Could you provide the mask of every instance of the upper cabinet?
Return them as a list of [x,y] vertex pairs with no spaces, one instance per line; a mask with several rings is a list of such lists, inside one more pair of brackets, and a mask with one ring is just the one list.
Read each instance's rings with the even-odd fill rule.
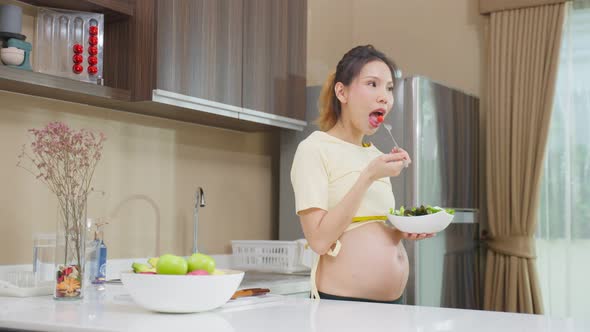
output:
[[168,0],[158,2],[158,20],[157,24],[158,44],[157,88],[207,100],[241,107],[242,99],[242,42],[243,0]]
[[243,108],[256,110],[290,118],[304,120],[305,116],[306,60],[306,1],[292,0],[244,0],[244,7],[243,98]]
[[45,74],[20,70],[0,65],[0,89],[105,107],[143,114],[239,130],[262,130],[278,127],[300,130],[305,127],[306,53],[307,0],[78,0],[74,1],[54,0],[25,0],[23,5],[54,7],[79,11],[99,12],[104,14],[103,75],[103,86]]
[[306,31],[306,0],[174,0],[158,2],[158,62],[156,99],[164,103],[194,105],[196,109],[206,110],[246,120],[289,128],[299,129],[304,126],[305,111]]

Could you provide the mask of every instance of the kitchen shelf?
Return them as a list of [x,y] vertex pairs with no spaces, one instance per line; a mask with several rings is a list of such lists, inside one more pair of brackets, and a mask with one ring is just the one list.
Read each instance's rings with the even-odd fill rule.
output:
[[20,1],[34,6],[58,8],[69,10],[91,12],[101,13],[105,15],[105,21],[114,21],[122,18],[126,16],[134,16],[134,7],[132,1],[110,0],[20,0]]
[[113,88],[70,79],[46,74],[23,70],[0,65],[0,89],[3,90],[69,101],[79,102],[85,98],[112,99],[110,100],[126,101],[130,101],[130,92],[127,90]]
[[0,65],[0,90],[53,99],[83,104],[154,117],[191,123],[245,132],[254,132],[276,130],[277,128],[269,125],[242,120],[215,113],[215,110],[207,112],[175,105],[151,101],[131,102],[130,91],[121,89],[112,88],[41,73],[27,71]]

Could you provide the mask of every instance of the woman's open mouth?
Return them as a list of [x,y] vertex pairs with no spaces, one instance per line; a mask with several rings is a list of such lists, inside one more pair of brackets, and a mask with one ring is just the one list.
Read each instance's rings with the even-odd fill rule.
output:
[[370,126],[374,128],[378,128],[379,126],[383,121],[385,113],[385,111],[381,109],[379,109],[374,111],[369,114],[369,122]]

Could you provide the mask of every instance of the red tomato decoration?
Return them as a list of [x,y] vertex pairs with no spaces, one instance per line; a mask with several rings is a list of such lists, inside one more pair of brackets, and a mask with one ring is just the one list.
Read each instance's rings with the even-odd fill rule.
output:
[[94,35],[93,36],[98,34],[98,27],[96,26],[91,26],[90,25],[89,30],[90,35]]
[[91,55],[97,55],[98,52],[98,48],[95,46],[90,46],[88,49],[88,53]]
[[79,44],[75,44],[73,47],[73,52],[77,54],[79,54],[83,52],[83,46]]
[[89,66],[87,70],[90,75],[96,75],[98,71],[97,67],[95,66]]
[[74,54],[72,59],[75,64],[78,64],[83,62],[83,56],[80,54]]
[[98,60],[96,56],[89,56],[88,59],[88,63],[93,66],[97,64],[98,62]]
[[72,68],[73,72],[77,74],[81,74],[79,73],[83,72],[83,66],[79,64],[74,64]]
[[89,44],[94,46],[98,44],[98,40],[97,36],[90,36],[88,40]]

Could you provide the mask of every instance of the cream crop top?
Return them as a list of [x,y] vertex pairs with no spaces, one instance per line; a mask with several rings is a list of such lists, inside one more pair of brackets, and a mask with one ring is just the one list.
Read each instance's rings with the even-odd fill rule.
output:
[[[357,180],[360,174],[371,161],[382,154],[377,148],[372,145],[362,147],[342,140],[320,131],[315,131],[299,144],[294,159],[291,171],[291,179],[295,195],[296,207],[296,213],[311,208],[319,208],[327,211],[340,202]],[[390,178],[386,177],[373,182],[367,191],[355,216],[345,232],[367,224],[376,222],[385,223],[387,211],[395,205]],[[310,275],[311,291],[312,298],[319,299],[319,295],[316,283],[316,275],[320,257],[315,257]],[[328,255],[337,256],[341,246],[340,241],[336,241],[333,248],[328,251]]]
[[[294,191],[296,204],[296,213],[311,208],[317,208],[328,210],[338,204],[347,193],[357,180],[360,174],[371,161],[382,154],[374,145],[363,147],[344,141],[321,131],[315,131],[299,144],[294,159],[291,171],[291,179]],[[356,214],[357,217],[384,216],[395,204],[390,177],[385,177],[373,182],[367,191]]]

